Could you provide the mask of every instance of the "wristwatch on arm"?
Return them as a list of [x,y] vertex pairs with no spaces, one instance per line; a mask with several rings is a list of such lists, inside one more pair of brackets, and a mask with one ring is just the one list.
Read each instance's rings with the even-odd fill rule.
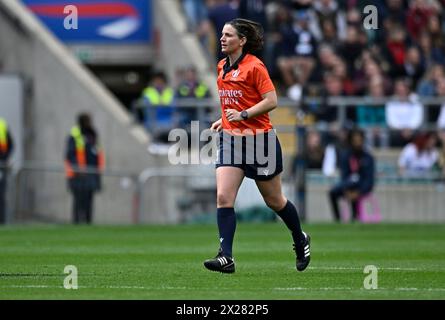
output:
[[248,112],[245,110],[243,110],[240,115],[243,120],[247,120],[248,118]]

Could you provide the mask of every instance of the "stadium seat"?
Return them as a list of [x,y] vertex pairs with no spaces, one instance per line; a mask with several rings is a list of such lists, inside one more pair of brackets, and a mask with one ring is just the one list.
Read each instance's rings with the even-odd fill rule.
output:
[[[295,127],[296,123],[296,119],[293,108],[289,108],[281,107],[283,108],[278,108],[274,110],[271,114],[271,119],[275,127],[278,128],[286,126],[290,126]],[[295,154],[296,150],[296,138],[294,132],[283,132],[278,129],[277,134],[281,144],[283,153],[285,155],[291,155]]]
[[360,198],[358,205],[358,220],[364,223],[379,223],[381,220],[381,213],[379,204],[377,198],[371,193],[369,193]]
[[[373,193],[368,193],[360,198],[358,204],[358,221],[365,223],[377,223],[381,222],[381,215],[380,206],[377,199]],[[342,198],[341,205],[341,218],[344,222],[348,221],[352,215],[350,211],[350,206],[349,202]]]

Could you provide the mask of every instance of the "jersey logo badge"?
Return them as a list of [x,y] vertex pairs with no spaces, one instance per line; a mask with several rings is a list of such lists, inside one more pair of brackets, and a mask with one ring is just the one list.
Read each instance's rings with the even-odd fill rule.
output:
[[232,78],[237,78],[239,75],[241,71],[241,70],[238,69],[232,72]]

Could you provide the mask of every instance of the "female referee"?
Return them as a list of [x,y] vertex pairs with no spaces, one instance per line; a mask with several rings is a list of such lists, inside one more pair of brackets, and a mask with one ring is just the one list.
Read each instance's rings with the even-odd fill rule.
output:
[[296,270],[304,271],[310,262],[310,237],[302,231],[297,211],[294,205],[284,197],[281,186],[282,158],[281,147],[270,121],[268,113],[277,107],[277,97],[274,86],[264,64],[253,54],[263,47],[263,30],[260,24],[246,19],[235,19],[225,24],[220,41],[222,51],[227,57],[218,63],[217,71],[218,77],[217,81],[222,110],[222,117],[211,125],[211,129],[220,133],[218,155],[216,162],[217,202],[217,221],[219,232],[220,248],[216,257],[205,261],[204,265],[208,270],[230,273],[235,272],[235,264],[232,254],[232,247],[236,226],[236,219],[234,204],[240,186],[244,177],[254,179],[259,190],[267,205],[280,216],[292,234],[296,256]]

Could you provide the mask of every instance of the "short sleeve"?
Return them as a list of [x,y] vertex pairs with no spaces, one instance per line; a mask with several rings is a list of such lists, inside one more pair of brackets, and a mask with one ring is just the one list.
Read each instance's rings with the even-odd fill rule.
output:
[[445,129],[445,104],[443,104],[441,108],[440,113],[438,118],[438,122],[437,124],[439,129]]
[[411,144],[407,144],[403,150],[402,150],[398,160],[398,163],[399,167],[404,168],[405,168],[409,165],[410,159],[412,159],[416,152],[414,148]]
[[275,91],[275,88],[267,70],[263,63],[257,64],[254,68],[253,72],[254,72],[253,78],[257,91],[262,95],[266,93],[271,91]]

